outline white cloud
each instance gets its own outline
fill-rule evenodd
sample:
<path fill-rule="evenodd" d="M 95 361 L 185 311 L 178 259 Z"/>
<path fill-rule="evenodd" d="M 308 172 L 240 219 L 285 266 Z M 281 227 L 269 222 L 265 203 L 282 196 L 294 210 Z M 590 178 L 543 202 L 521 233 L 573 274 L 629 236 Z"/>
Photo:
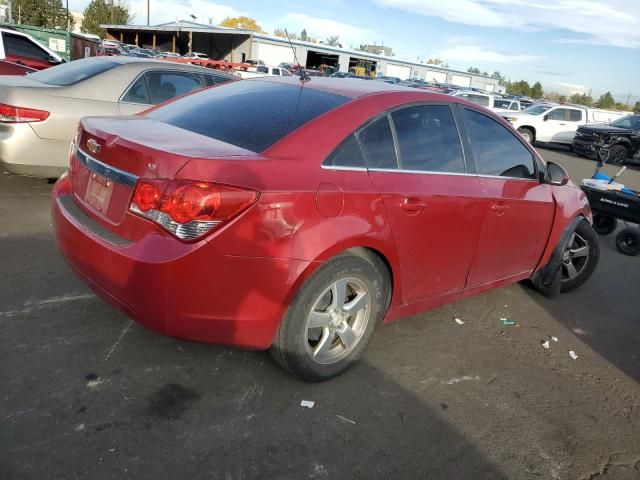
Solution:
<path fill-rule="evenodd" d="M 590 89 L 586 86 L 578 84 L 568 83 L 562 82 L 558 82 L 553 84 L 558 87 L 562 92 L 572 94 L 578 93 L 580 94 L 584 94 L 588 93 Z"/>
<path fill-rule="evenodd" d="M 477 26 L 510 28 L 515 30 L 546 29 L 566 30 L 587 36 L 586 40 L 596 41 L 602 44 L 632 48 L 640 48 L 640 31 L 637 27 L 640 22 L 640 0 L 557 0 L 553 1 L 537 0 L 445 0 L 375 0 L 379 6 L 399 9 L 410 13 L 438 17 L 451 22 Z"/>
<path fill-rule="evenodd" d="M 504 64 L 517 63 L 523 63 L 537 61 L 541 60 L 541 57 L 535 55 L 519 54 L 511 54 L 499 52 L 491 49 L 486 49 L 479 45 L 473 45 L 464 44 L 460 45 L 452 45 L 437 53 L 437 57 L 441 58 L 448 62 L 455 61 L 466 62 L 470 64 L 475 62 L 482 63 L 500 63 Z"/>
<path fill-rule="evenodd" d="M 298 33 L 303 29 L 306 29 L 308 35 L 320 41 L 325 39 L 334 35 L 338 35 L 340 43 L 345 47 L 352 45 L 358 46 L 361 43 L 367 43 L 374 37 L 374 33 L 368 29 L 333 20 L 327 18 L 313 17 L 305 14 L 295 13 L 289 13 L 283 16 L 279 24 L 273 27 L 285 27 L 290 31 Z"/>

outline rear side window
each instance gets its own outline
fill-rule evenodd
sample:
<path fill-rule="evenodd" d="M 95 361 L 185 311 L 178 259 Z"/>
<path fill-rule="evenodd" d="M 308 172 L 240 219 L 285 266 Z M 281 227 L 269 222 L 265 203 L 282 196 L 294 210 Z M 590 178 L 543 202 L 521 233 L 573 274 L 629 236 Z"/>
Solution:
<path fill-rule="evenodd" d="M 459 94 L 458 96 L 465 99 L 469 101 L 485 107 L 489 106 L 489 102 L 490 98 L 488 96 L 472 94 L 470 93 Z"/>
<path fill-rule="evenodd" d="M 358 135 L 363 147 L 366 158 L 367 167 L 370 169 L 398 169 L 398 164 L 395 151 L 393 136 L 388 117 L 385 115 L 367 126 L 360 131 Z"/>
<path fill-rule="evenodd" d="M 462 149 L 457 128 L 450 108 L 445 105 L 420 105 L 397 110 L 391 114 L 396 133 L 399 149 L 400 169 L 418 171 L 464 173 L 465 167 Z"/>
<path fill-rule="evenodd" d="M 296 129 L 325 113 L 349 101 L 349 98 L 296 85 L 280 84 L 274 82 L 258 80 L 245 80 L 229 83 L 188 96 L 161 107 L 147 114 L 150 117 L 165 123 L 256 152 L 261 152 Z"/>
<path fill-rule="evenodd" d="M 511 103 L 509 100 L 501 100 L 498 99 L 494 100 L 494 108 L 507 109 L 510 107 Z"/>
<path fill-rule="evenodd" d="M 531 153 L 507 128 L 491 118 L 475 111 L 464 109 L 464 116 L 473 155 L 475 159 L 478 172 L 481 175 L 502 176 L 516 178 L 535 179 L 534 157 Z"/>
<path fill-rule="evenodd" d="M 167 72 L 151 71 L 144 75 L 146 80 L 150 103 L 154 105 L 158 104 L 184 94 L 200 89 L 204 87 L 204 82 L 200 75 L 182 72 Z"/>
<path fill-rule="evenodd" d="M 118 66 L 119 63 L 101 58 L 94 58 L 89 58 L 76 60 L 29 74 L 29 78 L 36 81 L 47 84 L 61 86 L 66 86 L 75 84 L 101 74 Z"/>
<path fill-rule="evenodd" d="M 50 54 L 46 51 L 27 38 L 21 36 L 3 32 L 2 37 L 6 55 L 42 60 L 48 60 Z"/>
<path fill-rule="evenodd" d="M 269 72 L 267 67 L 265 66 L 258 66 L 256 69 L 257 72 L 262 73 L 268 74 Z"/>
<path fill-rule="evenodd" d="M 148 93 L 145 80 L 144 75 L 139 77 L 129 89 L 123 97 L 122 102 L 130 103 L 143 104 L 147 105 L 150 104 L 149 99 Z"/>
<path fill-rule="evenodd" d="M 579 110 L 569 109 L 569 116 L 568 120 L 571 121 L 581 121 L 582 119 L 582 111 Z"/>
<path fill-rule="evenodd" d="M 357 140 L 354 134 L 351 134 L 327 157 L 323 163 L 324 166 L 335 167 L 351 167 L 364 168 L 365 166 L 364 160 Z"/>

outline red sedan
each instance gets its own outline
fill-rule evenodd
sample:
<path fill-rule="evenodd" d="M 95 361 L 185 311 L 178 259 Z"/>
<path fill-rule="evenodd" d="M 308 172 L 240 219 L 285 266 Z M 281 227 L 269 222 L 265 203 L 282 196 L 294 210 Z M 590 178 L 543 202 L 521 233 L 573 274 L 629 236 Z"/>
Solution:
<path fill-rule="evenodd" d="M 324 380 L 341 372 L 359 358 L 377 325 L 516 281 L 529 280 L 546 295 L 572 290 L 584 282 L 596 267 L 599 251 L 587 201 L 560 166 L 545 162 L 505 121 L 481 107 L 460 99 L 378 82 L 324 78 L 308 80 L 269 78 L 232 83 L 193 94 L 137 117 L 85 118 L 72 145 L 69 173 L 58 181 L 52 194 L 54 233 L 58 246 L 79 276 L 100 296 L 152 330 L 175 337 L 270 350 L 277 362 L 305 380 Z"/>

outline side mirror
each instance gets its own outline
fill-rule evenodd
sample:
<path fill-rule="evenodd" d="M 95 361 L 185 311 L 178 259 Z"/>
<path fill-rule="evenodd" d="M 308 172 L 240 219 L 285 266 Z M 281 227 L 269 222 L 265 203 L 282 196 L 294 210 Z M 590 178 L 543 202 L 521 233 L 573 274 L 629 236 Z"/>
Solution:
<path fill-rule="evenodd" d="M 560 165 L 553 162 L 547 162 L 545 176 L 545 183 L 557 186 L 562 186 L 566 185 L 570 181 L 570 177 L 566 170 Z"/>
<path fill-rule="evenodd" d="M 544 121 L 548 121 L 551 117 L 551 115 L 549 114 L 545 114 L 543 118 Z"/>

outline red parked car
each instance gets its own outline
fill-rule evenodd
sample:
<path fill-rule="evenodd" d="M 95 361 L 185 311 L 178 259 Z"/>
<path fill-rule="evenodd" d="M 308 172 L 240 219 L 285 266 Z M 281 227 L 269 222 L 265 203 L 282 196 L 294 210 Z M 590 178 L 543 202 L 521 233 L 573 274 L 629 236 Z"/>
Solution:
<path fill-rule="evenodd" d="M 544 162 L 507 122 L 483 108 L 460 99 L 380 82 L 315 78 L 303 84 L 297 79 L 272 77 L 226 84 L 181 98 L 138 117 L 84 118 L 72 146 L 69 173 L 58 181 L 51 196 L 56 243 L 76 272 L 97 294 L 152 330 L 175 337 L 270 350 L 277 362 L 305 380 L 322 380 L 342 372 L 360 356 L 377 325 L 513 282 L 529 280 L 547 295 L 576 288 L 592 275 L 600 252 L 585 195 L 571 183 L 561 166 Z"/>

